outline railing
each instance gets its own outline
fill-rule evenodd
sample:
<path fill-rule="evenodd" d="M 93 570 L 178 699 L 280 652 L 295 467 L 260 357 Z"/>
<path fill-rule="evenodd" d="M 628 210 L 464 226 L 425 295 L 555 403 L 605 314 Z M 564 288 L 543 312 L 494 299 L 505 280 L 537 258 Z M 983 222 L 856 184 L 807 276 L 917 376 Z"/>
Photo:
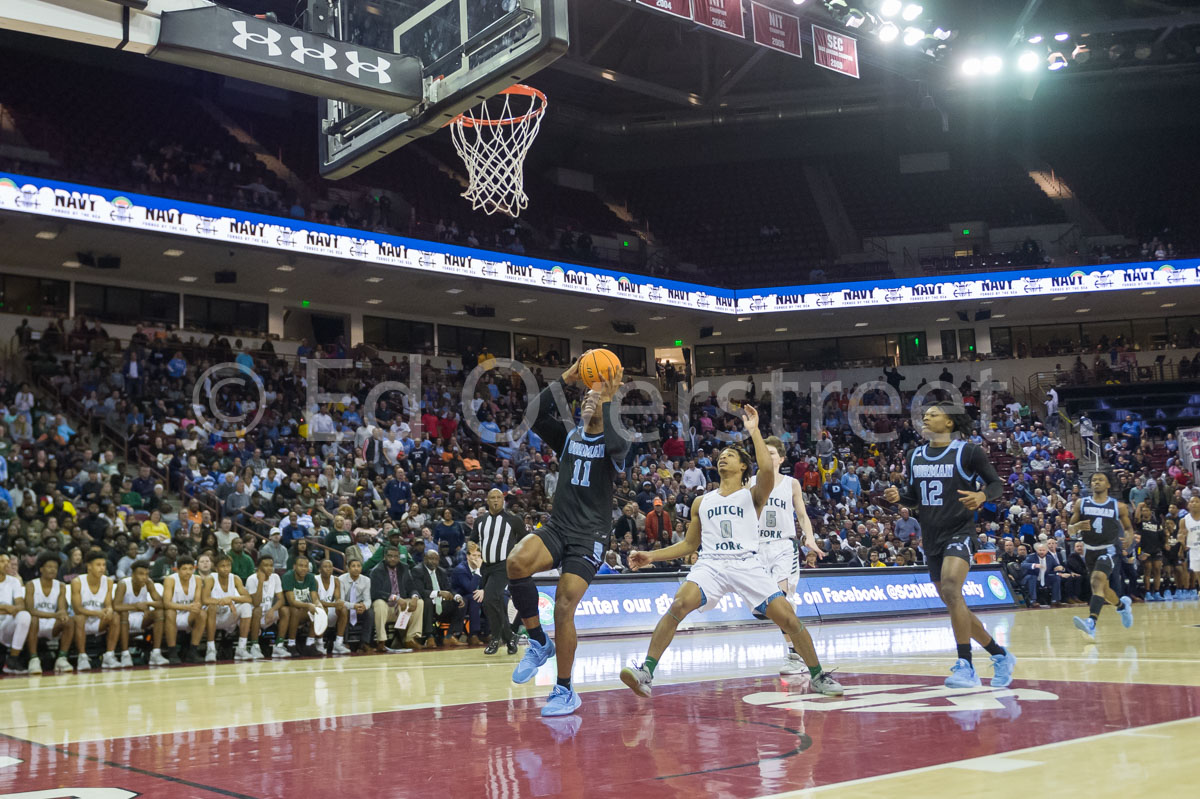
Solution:
<path fill-rule="evenodd" d="M 1101 446 L 1095 441 L 1094 437 L 1082 439 L 1082 450 L 1081 467 L 1084 462 L 1091 468 L 1093 472 L 1100 470 L 1102 465 L 1101 460 Z"/>

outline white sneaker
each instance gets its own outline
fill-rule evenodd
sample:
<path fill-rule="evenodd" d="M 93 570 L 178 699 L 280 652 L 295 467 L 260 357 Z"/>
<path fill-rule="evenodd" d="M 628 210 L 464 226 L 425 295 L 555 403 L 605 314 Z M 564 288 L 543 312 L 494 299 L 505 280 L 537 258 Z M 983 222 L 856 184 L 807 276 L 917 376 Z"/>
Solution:
<path fill-rule="evenodd" d="M 335 642 L 332 649 L 332 654 L 337 655 L 347 655 L 351 654 L 351 650 L 343 643 Z"/>
<path fill-rule="evenodd" d="M 323 656 L 327 656 L 326 646 L 324 640 L 317 640 L 313 646 L 318 655 Z"/>
<path fill-rule="evenodd" d="M 86 654 L 80 653 L 77 658 L 76 670 L 82 672 L 91 670 L 91 665 L 90 660 Z"/>
<path fill-rule="evenodd" d="M 246 647 L 236 647 L 234 654 L 234 660 L 239 661 L 250 660 L 251 658 L 250 653 Z"/>
<path fill-rule="evenodd" d="M 780 675 L 792 675 L 808 673 L 808 668 L 804 661 L 797 653 L 789 651 L 784 661 L 779 668 Z"/>
<path fill-rule="evenodd" d="M 121 653 L 120 660 L 120 668 L 130 668 L 134 666 L 131 654 L 129 650 L 126 650 Z"/>
<path fill-rule="evenodd" d="M 215 663 L 217 660 L 217 653 L 215 647 L 211 647 L 207 649 L 205 657 L 205 663 Z"/>
<path fill-rule="evenodd" d="M 170 665 L 170 662 L 158 649 L 151 652 L 148 662 L 150 666 L 163 666 Z"/>
<path fill-rule="evenodd" d="M 817 693 L 829 696 L 843 696 L 845 692 L 843 687 L 832 675 L 830 671 L 823 671 L 810 681 L 810 690 Z"/>
<path fill-rule="evenodd" d="M 251 660 L 256 661 L 264 659 L 264 656 L 259 645 L 256 643 L 248 646 L 248 653 Z"/>
<path fill-rule="evenodd" d="M 281 659 L 292 658 L 291 654 L 281 642 L 273 647 L 272 658 L 275 659 Z"/>
<path fill-rule="evenodd" d="M 102 658 L 101 667 L 103 669 L 114 669 L 121 668 L 121 663 L 114 652 L 105 652 Z"/>
<path fill-rule="evenodd" d="M 41 675 L 43 671 L 41 662 L 39 656 L 33 656 L 30 660 L 28 666 L 28 672 L 32 675 Z M 65 670 L 68 671 L 72 670 L 68 660 L 64 657 L 59 657 L 55 665 L 55 671 Z M 67 668 L 63 669 L 62 666 L 65 662 Z"/>

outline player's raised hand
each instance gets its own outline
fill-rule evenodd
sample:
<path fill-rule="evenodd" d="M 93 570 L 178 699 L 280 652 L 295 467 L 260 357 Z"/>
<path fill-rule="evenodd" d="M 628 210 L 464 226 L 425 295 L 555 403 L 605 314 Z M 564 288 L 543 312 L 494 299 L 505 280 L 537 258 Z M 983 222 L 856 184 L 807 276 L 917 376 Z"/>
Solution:
<path fill-rule="evenodd" d="M 885 490 L 883 496 L 884 500 L 890 504 L 898 504 L 900 500 L 900 493 L 897 487 L 893 486 L 888 486 Z"/>
<path fill-rule="evenodd" d="M 619 391 L 622 385 L 623 375 L 623 367 L 618 367 L 615 369 L 611 370 L 607 379 L 601 384 L 600 391 L 602 401 L 607 402 L 611 401 Z"/>
<path fill-rule="evenodd" d="M 628 561 L 630 569 L 635 571 L 649 566 L 653 563 L 649 552 L 635 551 L 630 552 L 628 556 Z"/>
<path fill-rule="evenodd" d="M 747 432 L 750 432 L 758 428 L 759 420 L 759 415 L 757 411 L 752 405 L 747 404 L 742 407 L 744 425 Z"/>
<path fill-rule="evenodd" d="M 580 359 L 576 359 L 567 371 L 563 373 L 561 378 L 564 383 L 569 385 L 574 383 L 578 384 L 582 384 L 582 380 L 579 375 Z"/>
<path fill-rule="evenodd" d="M 960 502 L 968 509 L 973 511 L 978 509 L 986 500 L 986 493 L 979 491 L 975 491 L 959 490 Z"/>

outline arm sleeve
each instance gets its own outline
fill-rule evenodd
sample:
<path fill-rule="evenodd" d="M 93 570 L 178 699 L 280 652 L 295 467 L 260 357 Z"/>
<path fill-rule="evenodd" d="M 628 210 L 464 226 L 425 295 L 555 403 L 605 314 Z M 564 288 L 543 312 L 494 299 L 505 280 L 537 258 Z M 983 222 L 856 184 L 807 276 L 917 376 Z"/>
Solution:
<path fill-rule="evenodd" d="M 626 456 L 630 448 L 631 442 L 627 436 L 623 435 L 619 423 L 618 405 L 612 402 L 603 403 L 602 412 L 605 424 L 604 435 L 605 451 L 613 460 L 617 464 L 623 468 Z"/>
<path fill-rule="evenodd" d="M 556 385 L 562 387 L 566 385 L 560 381 L 556 381 L 549 384 L 535 399 L 537 406 L 537 415 L 531 427 L 532 431 L 545 441 L 557 454 L 561 454 L 566 441 L 567 433 L 565 424 L 551 415 L 555 405 L 553 390 Z"/>
<path fill-rule="evenodd" d="M 969 459 L 966 465 L 968 470 L 978 476 L 980 480 L 984 482 L 984 491 L 987 501 L 993 502 L 1001 497 L 1004 487 L 1004 482 L 997 474 L 994 467 L 981 447 L 973 445 L 970 450 Z"/>

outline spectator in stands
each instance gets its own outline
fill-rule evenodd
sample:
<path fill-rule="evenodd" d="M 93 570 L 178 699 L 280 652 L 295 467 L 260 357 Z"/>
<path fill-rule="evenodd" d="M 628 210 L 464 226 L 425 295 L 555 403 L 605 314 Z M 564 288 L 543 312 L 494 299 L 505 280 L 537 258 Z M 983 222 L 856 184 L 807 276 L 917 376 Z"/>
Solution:
<path fill-rule="evenodd" d="M 268 542 L 262 546 L 259 554 L 260 560 L 265 557 L 271 558 L 274 564 L 286 564 L 288 557 L 287 549 L 281 544 L 281 530 L 277 527 L 272 527 L 269 532 Z"/>
<path fill-rule="evenodd" d="M 387 651 L 386 623 L 395 622 L 392 649 L 403 649 L 408 641 L 416 641 L 423 627 L 423 601 L 413 581 L 409 570 L 401 563 L 399 549 L 385 544 L 383 561 L 370 572 L 370 591 L 375 629 L 375 644 L 377 654 Z"/>
<path fill-rule="evenodd" d="M 1034 553 L 1027 556 L 1023 563 L 1023 589 L 1027 607 L 1040 608 L 1039 590 L 1047 590 L 1051 597 L 1051 607 L 1058 607 L 1061 603 L 1061 572 L 1066 570 L 1050 552 L 1045 541 L 1039 541 L 1034 546 Z"/>
<path fill-rule="evenodd" d="M 472 646 L 482 645 L 482 630 L 481 621 L 484 593 L 481 584 L 483 558 L 478 546 L 474 541 L 468 541 L 466 559 L 453 568 L 451 574 L 452 592 L 463 599 L 465 604 L 463 616 L 468 636 L 466 643 Z"/>
<path fill-rule="evenodd" d="M 415 641 L 416 648 L 448 645 L 457 646 L 462 645 L 454 636 L 456 627 L 461 623 L 462 612 L 465 608 L 465 600 L 451 591 L 452 582 L 446 570 L 440 567 L 440 558 L 437 551 L 426 551 L 422 563 L 412 570 L 412 581 L 418 594 L 424 601 L 422 633 Z"/>

